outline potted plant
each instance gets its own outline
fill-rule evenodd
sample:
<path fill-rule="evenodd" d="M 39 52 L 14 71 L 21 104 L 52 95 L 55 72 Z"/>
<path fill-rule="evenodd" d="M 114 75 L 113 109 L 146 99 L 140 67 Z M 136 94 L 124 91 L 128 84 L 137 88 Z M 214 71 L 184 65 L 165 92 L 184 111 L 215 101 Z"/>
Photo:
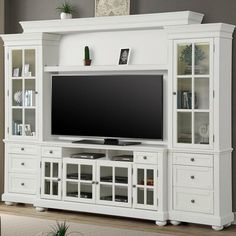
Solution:
<path fill-rule="evenodd" d="M 66 1 L 64 2 L 56 8 L 60 14 L 61 19 L 70 19 L 72 18 L 72 14 L 74 11 L 74 7 L 68 2 Z"/>
<path fill-rule="evenodd" d="M 84 65 L 86 66 L 90 66 L 91 64 L 92 59 L 91 61 L 90 56 L 89 47 L 88 46 L 85 46 L 84 51 L 84 55 L 85 53 L 84 58 Z"/>

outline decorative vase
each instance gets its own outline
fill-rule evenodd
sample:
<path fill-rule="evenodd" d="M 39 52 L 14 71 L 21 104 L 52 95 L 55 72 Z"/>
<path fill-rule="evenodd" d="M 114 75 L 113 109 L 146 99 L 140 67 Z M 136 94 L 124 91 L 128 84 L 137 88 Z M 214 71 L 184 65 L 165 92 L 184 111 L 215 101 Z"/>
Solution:
<path fill-rule="evenodd" d="M 91 61 L 93 60 L 90 59 L 85 59 L 84 62 L 85 67 L 86 66 L 90 66 L 91 65 Z"/>
<path fill-rule="evenodd" d="M 61 19 L 71 19 L 72 18 L 72 14 L 63 12 L 62 11 L 60 15 Z"/>

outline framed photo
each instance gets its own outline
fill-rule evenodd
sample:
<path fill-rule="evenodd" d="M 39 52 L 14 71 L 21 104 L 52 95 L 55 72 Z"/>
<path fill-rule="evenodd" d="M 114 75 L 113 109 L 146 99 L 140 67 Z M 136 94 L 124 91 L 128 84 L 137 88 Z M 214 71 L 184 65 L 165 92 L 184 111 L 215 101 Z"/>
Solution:
<path fill-rule="evenodd" d="M 101 16 L 112 16 L 125 15 L 129 15 L 130 13 L 130 0 L 95 0 L 95 15 L 96 17 Z"/>
<path fill-rule="evenodd" d="M 124 48 L 120 50 L 119 63 L 119 65 L 127 65 L 129 62 L 130 55 L 131 49 L 129 48 Z"/>
<path fill-rule="evenodd" d="M 18 124 L 17 129 L 17 135 L 23 135 L 22 130 L 23 132 L 23 124 Z"/>
<path fill-rule="evenodd" d="M 31 77 L 30 66 L 29 64 L 25 64 L 24 67 L 24 76 L 26 76 Z"/>
<path fill-rule="evenodd" d="M 19 77 L 20 71 L 20 69 L 18 68 L 13 68 L 13 77 Z"/>

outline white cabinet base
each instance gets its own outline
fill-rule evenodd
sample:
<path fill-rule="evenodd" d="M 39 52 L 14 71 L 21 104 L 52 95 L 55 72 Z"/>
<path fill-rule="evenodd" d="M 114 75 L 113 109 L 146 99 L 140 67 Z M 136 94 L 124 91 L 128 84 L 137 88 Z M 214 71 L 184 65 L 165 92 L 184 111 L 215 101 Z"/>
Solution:
<path fill-rule="evenodd" d="M 13 202 L 5 201 L 5 205 L 9 206 L 13 206 L 15 204 Z"/>
<path fill-rule="evenodd" d="M 171 220 L 170 223 L 175 226 L 180 225 L 182 223 L 179 221 Z"/>
<path fill-rule="evenodd" d="M 156 225 L 161 226 L 165 226 L 167 223 L 167 221 L 156 221 L 156 223 L 155 221 Z"/>
<path fill-rule="evenodd" d="M 41 207 L 37 207 L 35 208 L 37 212 L 43 212 L 47 210 L 46 208 Z"/>
<path fill-rule="evenodd" d="M 216 231 L 220 231 L 223 230 L 224 227 L 222 226 L 212 226 L 212 229 Z"/>

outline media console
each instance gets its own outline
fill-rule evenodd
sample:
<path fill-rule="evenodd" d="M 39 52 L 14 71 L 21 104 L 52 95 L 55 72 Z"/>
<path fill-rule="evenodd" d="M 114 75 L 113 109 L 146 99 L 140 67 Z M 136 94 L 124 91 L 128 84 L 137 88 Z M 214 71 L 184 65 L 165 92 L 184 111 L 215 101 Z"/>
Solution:
<path fill-rule="evenodd" d="M 24 31 L 22 34 L 2 35 L 5 49 L 5 189 L 2 198 L 6 204 L 23 203 L 33 204 L 39 212 L 51 208 L 131 217 L 153 220 L 159 225 L 164 225 L 169 221 L 175 225 L 184 222 L 189 222 L 210 225 L 216 230 L 221 230 L 234 222 L 234 215 L 232 211 L 231 136 L 231 104 L 232 34 L 235 26 L 221 23 L 201 24 L 203 14 L 187 11 L 179 12 L 127 16 L 28 22 L 21 22 Z M 51 117 L 52 77 L 55 73 L 61 75 L 163 75 L 163 141 L 142 140 L 140 145 L 119 145 L 115 143 L 72 143 L 72 139 L 77 140 L 82 137 L 64 137 L 64 142 L 58 135 L 51 135 Z M 129 65 L 117 66 L 120 49 L 126 47 L 132 48 L 132 55 Z M 83 51 L 86 44 L 93 49 L 93 64 L 89 67 L 83 67 Z M 104 157 L 90 160 L 72 157 L 78 153 L 101 153 Z M 120 161 L 119 156 L 130 157 Z"/>

